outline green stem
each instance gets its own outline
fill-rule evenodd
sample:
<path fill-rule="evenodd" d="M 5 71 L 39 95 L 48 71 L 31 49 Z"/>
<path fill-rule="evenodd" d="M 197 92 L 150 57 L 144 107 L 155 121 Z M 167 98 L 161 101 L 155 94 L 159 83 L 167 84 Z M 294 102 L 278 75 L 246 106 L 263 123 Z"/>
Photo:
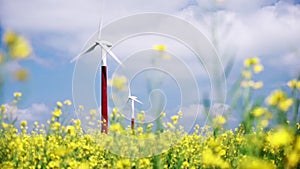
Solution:
<path fill-rule="evenodd" d="M 297 125 L 296 124 L 298 119 L 299 103 L 299 99 L 297 98 L 297 94 L 295 90 L 292 91 L 292 96 L 294 99 L 294 110 L 293 108 L 294 113 L 293 124 Z"/>

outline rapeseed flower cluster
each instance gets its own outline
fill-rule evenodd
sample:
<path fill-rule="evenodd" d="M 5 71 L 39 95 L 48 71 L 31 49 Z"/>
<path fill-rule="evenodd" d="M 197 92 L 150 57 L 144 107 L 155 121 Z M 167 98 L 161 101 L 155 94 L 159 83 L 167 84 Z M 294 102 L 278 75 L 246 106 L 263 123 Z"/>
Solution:
<path fill-rule="evenodd" d="M 49 128 L 36 122 L 32 131 L 27 131 L 29 125 L 26 121 L 22 121 L 19 127 L 12 124 L 6 123 L 1 119 L 2 125 L 0 129 L 1 134 L 0 139 L 0 168 L 71 168 L 78 168 L 82 169 L 99 168 L 171 168 L 249 168 L 253 169 L 258 168 L 294 168 L 299 165 L 300 141 L 300 137 L 297 133 L 300 128 L 295 128 L 291 126 L 283 126 L 267 131 L 258 128 L 247 135 L 241 125 L 233 131 L 222 129 L 221 133 L 214 135 L 212 128 L 208 126 L 201 127 L 196 125 L 192 134 L 184 133 L 176 134 L 177 131 L 166 128 L 160 136 L 162 138 L 158 144 L 154 139 L 157 139 L 151 130 L 144 130 L 143 126 L 137 127 L 136 132 L 132 133 L 130 128 L 126 128 L 122 123 L 115 123 L 110 126 L 108 136 L 97 131 L 87 133 L 83 132 L 81 125 L 81 121 L 74 119 L 71 124 L 65 125 L 56 120 L 50 122 Z M 259 107 L 253 110 L 253 114 L 258 117 L 262 116 L 268 113 L 267 109 Z M 172 129 L 175 128 L 178 121 L 184 114 L 181 112 L 171 118 Z M 154 153 L 144 157 L 141 152 L 145 151 L 154 152 L 162 148 L 167 149 L 154 157 Z M 117 151 L 121 147 L 108 147 L 117 145 L 110 142 L 120 136 L 118 145 L 122 147 L 121 152 Z M 222 116 L 218 116 L 216 123 L 223 125 L 227 120 Z M 135 153 L 139 158 L 130 158 L 126 152 Z M 1 117 L 5 112 L 5 106 L 1 106 Z M 146 139 L 146 141 L 138 142 L 134 139 Z M 115 115 L 120 113 L 117 109 L 113 109 Z M 89 114 L 94 114 L 96 110 L 91 110 Z M 54 112 L 62 110 L 56 107 Z M 153 128 L 153 125 L 147 125 L 147 128 Z M 60 116 L 53 114 L 54 118 Z M 164 145 L 172 145 L 166 148 Z"/>
<path fill-rule="evenodd" d="M 245 88 L 248 88 L 259 89 L 263 87 L 263 82 L 261 81 L 256 81 L 256 82 L 252 80 L 253 76 L 253 74 L 258 74 L 262 72 L 264 68 L 262 64 L 260 63 L 260 59 L 256 57 L 254 57 L 252 58 L 246 59 L 244 62 L 244 69 L 243 69 L 241 74 L 243 79 L 241 82 L 241 86 Z"/>
<path fill-rule="evenodd" d="M 17 107 L 18 103 L 22 98 L 22 92 L 14 92 L 14 100 L 11 105 L 5 104 L 0 106 L 0 168 L 10 169 L 19 168 L 59 169 L 57 168 L 76 169 L 109 168 L 115 169 L 140 168 L 144 169 L 161 168 L 187 169 L 236 168 L 251 169 L 300 168 L 300 128 L 298 112 L 295 113 L 296 120 L 292 123 L 288 122 L 287 115 L 292 108 L 298 110 L 300 105 L 294 103 L 299 100 L 297 80 L 293 80 L 287 83 L 291 92 L 280 89 L 273 91 L 266 99 L 266 103 L 252 103 L 250 97 L 241 97 L 246 100 L 240 99 L 245 117 L 240 125 L 233 129 L 226 129 L 225 125 L 230 121 L 228 114 L 217 115 L 205 126 L 195 125 L 194 129 L 188 133 L 183 130 L 180 120 L 185 117 L 185 112 L 179 111 L 176 115 L 168 116 L 166 112 L 162 112 L 158 118 L 171 118 L 167 120 L 162 120 L 164 128 L 160 131 L 155 133 L 155 123 L 145 123 L 145 112 L 143 111 L 137 114 L 137 123 L 134 129 L 124 123 L 124 116 L 118 108 L 114 108 L 110 114 L 108 135 L 100 132 L 101 121 L 97 121 L 97 110 L 90 110 L 86 115 L 87 123 L 78 119 L 73 119 L 66 123 L 64 119 L 68 106 L 73 105 L 69 99 L 62 102 L 57 102 L 52 112 L 52 116 L 45 125 L 35 122 L 31 124 L 24 120 L 17 124 L 16 119 L 11 119 L 11 114 Z M 253 58 L 245 62 L 245 66 L 251 73 L 264 69 L 256 66 L 260 64 L 259 59 Z M 249 76 L 242 75 L 244 79 L 249 81 Z M 83 111 L 85 107 L 79 106 L 78 111 Z M 82 125 L 93 126 L 93 128 L 87 128 Z M 242 86 L 243 91 L 250 88 Z M 276 118 L 280 119 L 276 123 Z"/>

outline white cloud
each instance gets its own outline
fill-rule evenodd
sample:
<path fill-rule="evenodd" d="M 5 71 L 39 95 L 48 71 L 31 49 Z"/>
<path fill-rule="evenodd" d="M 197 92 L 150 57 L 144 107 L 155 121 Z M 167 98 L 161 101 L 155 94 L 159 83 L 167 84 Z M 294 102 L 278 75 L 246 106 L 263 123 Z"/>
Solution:
<path fill-rule="evenodd" d="M 51 112 L 50 108 L 46 105 L 42 103 L 35 103 L 30 106 L 30 107 L 22 109 L 18 109 L 17 114 L 18 120 L 19 122 L 23 120 L 25 120 L 29 122 L 29 124 L 33 124 L 33 122 L 37 121 L 41 123 L 46 123 L 46 120 L 49 120 L 51 117 Z"/>
<path fill-rule="evenodd" d="M 4 104 L 7 110 L 7 116 L 6 118 L 11 121 L 17 119 L 16 124 L 18 126 L 19 126 L 21 121 L 25 120 L 28 122 L 29 126 L 30 129 L 35 121 L 36 121 L 45 125 L 47 120 L 51 119 L 51 110 L 45 104 L 41 103 L 35 103 L 30 106 L 31 107 L 25 108 L 18 108 L 17 106 L 10 104 Z"/>
<path fill-rule="evenodd" d="M 162 1 L 156 0 L 147 2 L 138 0 L 133 0 L 121 1 L 117 0 L 105 1 L 103 12 L 101 1 L 94 0 L 90 1 L 80 0 L 73 1 L 69 0 L 61 1 L 56 0 L 56 1 L 51 0 L 41 1 L 36 0 L 22 1 L 11 0 L 1 2 L 0 13 L 2 24 L 5 28 L 11 28 L 40 41 L 40 45 L 56 49 L 56 50 L 66 52 L 73 54 L 76 52 L 78 53 L 83 45 L 92 33 L 96 31 L 99 23 L 100 15 L 103 15 L 104 25 L 112 20 L 139 12 L 154 11 L 159 12 L 172 13 L 183 7 L 187 2 L 183 0 L 176 0 Z M 43 34 L 47 34 L 47 36 L 40 36 Z"/>
<path fill-rule="evenodd" d="M 2 1 L 1 14 L 2 25 L 6 28 L 11 28 L 32 36 L 38 36 L 42 33 L 52 33 L 40 42 L 48 47 L 73 54 L 80 51 L 81 47 L 92 33 L 97 30 L 99 15 L 103 14 L 104 24 L 106 24 L 110 21 L 128 15 L 141 12 L 161 12 L 173 14 L 186 18 L 191 21 L 196 25 L 211 39 L 212 29 L 215 29 L 216 40 L 221 54 L 225 55 L 224 53 L 246 57 L 254 55 L 267 55 L 284 53 L 290 48 L 299 43 L 300 39 L 298 31 L 300 27 L 300 7 L 291 3 L 262 0 L 242 0 L 238 1 L 234 0 L 215 1 L 211 0 L 197 0 L 198 4 L 189 6 L 189 1 L 178 0 L 162 1 L 155 0 L 148 3 L 137 0 L 121 1 L 117 0 L 105 1 L 104 11 L 102 14 L 100 1 L 95 0 L 87 2 L 83 0 L 71 1 L 44 1 L 32 0 L 24 2 L 12 0 L 3 2 Z M 217 9 L 215 10 L 206 11 L 202 9 L 212 9 Z M 248 10 L 252 12 L 244 13 Z"/>
<path fill-rule="evenodd" d="M 250 0 L 252 1 L 246 0 L 197 0 L 198 4 L 203 12 L 206 11 L 226 10 L 239 12 L 242 13 L 247 13 L 255 11 L 265 6 L 270 5 L 271 5 L 277 2 L 279 0 Z"/>

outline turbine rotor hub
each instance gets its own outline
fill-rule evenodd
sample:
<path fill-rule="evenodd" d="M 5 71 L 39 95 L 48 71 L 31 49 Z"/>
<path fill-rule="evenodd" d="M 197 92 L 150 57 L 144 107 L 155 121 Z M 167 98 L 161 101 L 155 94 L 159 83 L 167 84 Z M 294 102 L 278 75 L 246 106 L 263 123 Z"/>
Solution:
<path fill-rule="evenodd" d="M 110 48 L 111 46 L 112 48 L 112 43 L 109 42 L 104 40 L 100 40 L 102 41 L 97 41 L 97 43 L 101 43 L 102 45 L 106 45 L 105 46 Z"/>

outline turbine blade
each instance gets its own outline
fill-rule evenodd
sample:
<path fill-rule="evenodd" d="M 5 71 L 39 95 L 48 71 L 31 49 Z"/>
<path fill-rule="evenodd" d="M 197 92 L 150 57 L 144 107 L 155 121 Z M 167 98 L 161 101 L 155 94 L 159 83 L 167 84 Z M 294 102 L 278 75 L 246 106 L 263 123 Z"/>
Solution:
<path fill-rule="evenodd" d="M 141 104 L 143 104 L 141 101 L 136 98 L 133 98 L 133 100 Z"/>
<path fill-rule="evenodd" d="M 103 17 L 104 11 L 103 13 L 104 9 L 104 4 L 105 6 L 104 2 L 105 4 L 104 0 L 102 0 L 100 17 L 101 16 L 99 21 L 98 34 L 97 39 L 100 40 L 101 38 L 102 29 L 103 23 Z"/>
<path fill-rule="evenodd" d="M 83 55 L 90 52 L 90 51 L 94 50 L 94 48 L 98 45 L 96 43 L 94 44 L 85 50 L 81 53 L 71 60 L 71 64 L 72 63 L 77 60 Z"/>
<path fill-rule="evenodd" d="M 129 86 L 128 88 L 128 98 L 132 97 L 131 96 L 131 90 Z"/>
<path fill-rule="evenodd" d="M 101 40 L 102 24 L 103 20 L 103 16 L 102 14 L 99 25 L 98 32 L 97 40 Z"/>
<path fill-rule="evenodd" d="M 121 62 L 117 57 L 111 50 L 101 43 L 100 44 L 107 52 L 119 65 L 123 66 L 122 62 Z"/>

